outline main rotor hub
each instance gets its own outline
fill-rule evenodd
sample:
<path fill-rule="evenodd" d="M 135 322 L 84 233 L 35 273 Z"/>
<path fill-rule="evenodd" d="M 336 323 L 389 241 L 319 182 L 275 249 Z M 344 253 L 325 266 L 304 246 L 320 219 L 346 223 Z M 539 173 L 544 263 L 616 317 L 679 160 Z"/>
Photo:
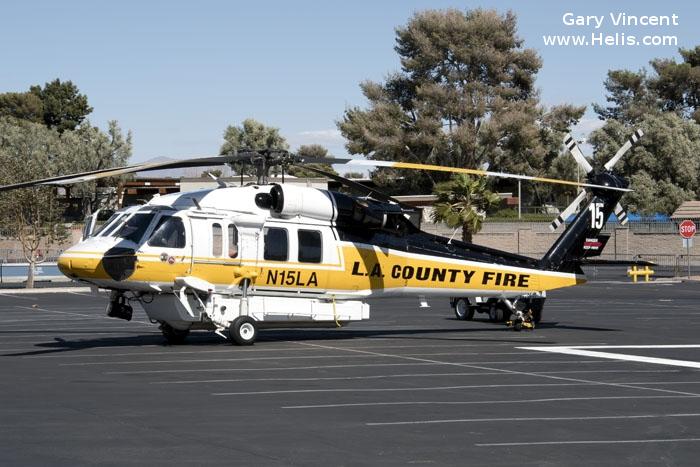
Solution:
<path fill-rule="evenodd" d="M 259 150 L 241 149 L 232 154 L 239 156 L 244 164 L 250 164 L 254 169 L 258 184 L 267 184 L 269 177 L 270 168 L 276 166 L 282 166 L 284 171 L 289 165 L 298 160 L 298 157 L 286 150 L 280 149 L 263 149 Z"/>
<path fill-rule="evenodd" d="M 629 184 L 628 180 L 619 175 L 615 174 L 610 171 L 604 171 L 602 172 L 591 172 L 588 177 L 588 179 L 591 184 L 609 187 L 618 188 L 627 188 Z M 594 188 L 591 190 L 595 192 L 604 191 L 599 189 Z"/>

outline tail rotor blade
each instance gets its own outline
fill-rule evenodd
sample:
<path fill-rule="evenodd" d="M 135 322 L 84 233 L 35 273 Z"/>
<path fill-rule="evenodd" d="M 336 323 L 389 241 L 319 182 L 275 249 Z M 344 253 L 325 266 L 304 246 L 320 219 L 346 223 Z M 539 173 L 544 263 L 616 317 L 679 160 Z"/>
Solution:
<path fill-rule="evenodd" d="M 616 154 L 603 166 L 607 170 L 611 170 L 614 166 L 619 160 L 633 145 L 637 143 L 644 134 L 641 129 L 637 129 L 624 145 L 620 147 Z"/>
<path fill-rule="evenodd" d="M 573 156 L 581 168 L 587 173 L 592 172 L 592 167 L 581 151 L 571 134 L 567 134 L 564 139 L 564 143 L 569 151 Z"/>
<path fill-rule="evenodd" d="M 572 203 L 553 220 L 549 227 L 550 231 L 555 231 L 568 217 L 574 213 L 580 204 L 586 197 L 586 192 L 582 190 Z"/>
<path fill-rule="evenodd" d="M 621 225 L 625 225 L 629 222 L 628 216 L 626 212 L 622 206 L 618 202 L 614 209 L 614 212 L 618 220 Z"/>

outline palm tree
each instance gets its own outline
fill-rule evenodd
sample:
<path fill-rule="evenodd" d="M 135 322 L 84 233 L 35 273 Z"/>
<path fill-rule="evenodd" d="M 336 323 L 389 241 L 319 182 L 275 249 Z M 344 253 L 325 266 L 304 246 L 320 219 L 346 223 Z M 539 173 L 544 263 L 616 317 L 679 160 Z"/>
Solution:
<path fill-rule="evenodd" d="M 444 222 L 451 228 L 462 227 L 462 241 L 471 243 L 473 235 L 481 229 L 484 218 L 488 209 L 497 205 L 500 201 L 498 194 L 486 189 L 486 179 L 482 177 L 472 178 L 463 174 L 455 174 L 450 181 L 438 183 L 433 190 L 437 200 L 431 215 L 433 222 Z"/>

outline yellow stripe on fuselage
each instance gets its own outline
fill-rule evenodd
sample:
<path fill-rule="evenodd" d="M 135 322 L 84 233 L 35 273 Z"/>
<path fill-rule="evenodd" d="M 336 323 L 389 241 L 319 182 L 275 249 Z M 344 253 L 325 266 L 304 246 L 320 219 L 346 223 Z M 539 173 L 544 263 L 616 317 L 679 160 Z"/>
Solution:
<path fill-rule="evenodd" d="M 585 282 L 583 277 L 575 274 L 547 271 L 408 253 L 343 242 L 340 251 L 343 257 L 341 264 L 326 265 L 322 264 L 278 262 L 204 257 L 195 257 L 192 263 L 190 256 L 177 256 L 173 264 L 157 259 L 158 255 L 138 255 L 135 271 L 121 286 L 131 281 L 145 283 L 173 283 L 176 277 L 190 275 L 200 278 L 218 286 L 227 287 L 240 281 L 237 265 L 252 268 L 258 273 L 254 286 L 284 290 L 333 291 L 355 293 L 407 288 L 439 292 L 473 290 L 516 292 L 528 292 L 548 290 L 572 286 Z M 65 274 L 85 279 L 110 279 L 101 266 L 99 256 L 87 257 L 83 255 L 72 257 L 70 251 L 59 259 L 59 266 Z"/>

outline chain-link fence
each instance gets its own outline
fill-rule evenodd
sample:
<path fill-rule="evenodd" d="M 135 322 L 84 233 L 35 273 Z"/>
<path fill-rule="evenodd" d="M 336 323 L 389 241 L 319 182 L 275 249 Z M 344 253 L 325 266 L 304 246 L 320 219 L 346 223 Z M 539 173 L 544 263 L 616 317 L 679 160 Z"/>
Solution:
<path fill-rule="evenodd" d="M 29 271 L 29 264 L 22 249 L 0 248 L 0 284 L 7 282 L 15 282 L 25 280 Z M 58 257 L 64 250 L 56 249 L 51 249 L 47 250 L 41 250 L 37 252 L 41 262 L 35 265 L 35 276 L 37 280 L 48 277 L 53 277 L 61 275 L 56 263 Z"/>
<path fill-rule="evenodd" d="M 0 263 L 26 263 L 27 261 L 25 254 L 21 248 L 0 248 Z M 37 251 L 38 258 L 43 262 L 56 262 L 58 257 L 63 251 L 63 249 L 49 249 L 47 250 L 41 249 Z"/>

